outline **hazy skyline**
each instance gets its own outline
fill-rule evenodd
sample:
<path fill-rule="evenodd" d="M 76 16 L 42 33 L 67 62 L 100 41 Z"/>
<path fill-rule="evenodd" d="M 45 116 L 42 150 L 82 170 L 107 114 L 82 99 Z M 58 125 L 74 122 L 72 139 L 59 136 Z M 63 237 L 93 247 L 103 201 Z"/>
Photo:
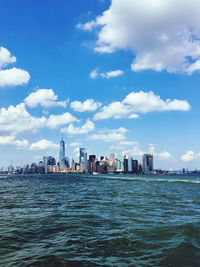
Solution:
<path fill-rule="evenodd" d="M 0 166 L 8 166 L 11 160 L 16 165 L 38 161 L 45 155 L 52 155 L 58 160 L 60 142 L 62 134 L 66 144 L 66 155 L 78 161 L 78 147 L 85 147 L 90 153 L 98 156 L 113 153 L 117 153 L 120 160 L 126 152 L 140 161 L 143 153 L 153 153 L 155 168 L 181 168 L 200 169 L 199 115 L 200 111 L 200 5 L 199 1 L 159 0 L 90 0 L 48 1 L 2 0 L 0 4 L 0 145 Z"/>

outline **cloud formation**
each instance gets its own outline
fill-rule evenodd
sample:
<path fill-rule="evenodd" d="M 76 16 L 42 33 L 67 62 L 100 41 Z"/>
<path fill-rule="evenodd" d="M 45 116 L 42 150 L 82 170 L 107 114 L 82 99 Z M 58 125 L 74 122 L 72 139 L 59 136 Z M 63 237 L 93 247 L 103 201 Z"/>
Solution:
<path fill-rule="evenodd" d="M 67 112 L 60 115 L 51 115 L 48 117 L 43 116 L 41 117 L 35 117 L 33 116 L 27 111 L 24 103 L 22 103 L 16 106 L 16 107 L 11 105 L 7 109 L 5 108 L 1 108 L 0 111 L 0 135 L 12 135 L 14 136 L 20 133 L 25 132 L 36 132 L 38 129 L 46 127 L 53 129 L 56 128 L 61 125 L 67 124 L 74 121 L 79 121 L 74 116 Z"/>
<path fill-rule="evenodd" d="M 59 145 L 52 142 L 48 140 L 44 139 L 43 139 L 39 141 L 31 144 L 30 149 L 31 150 L 44 150 L 52 148 L 54 149 L 58 149 L 59 147 Z"/>
<path fill-rule="evenodd" d="M 28 83 L 30 79 L 30 76 L 28 72 L 22 69 L 16 68 L 7 69 L 5 70 L 1 68 L 8 66 L 6 65 L 14 63 L 16 62 L 16 57 L 12 56 L 11 55 L 11 54 L 6 48 L 2 47 L 0 47 L 0 87 L 11 86 L 16 86 L 23 85 Z"/>
<path fill-rule="evenodd" d="M 164 0 L 160 1 L 156 0 L 112 0 L 110 7 L 94 20 L 88 22 L 84 24 L 79 23 L 78 28 L 84 30 L 91 31 L 95 29 L 98 33 L 98 38 L 94 50 L 100 53 L 112 53 L 118 50 L 131 50 L 135 58 L 131 66 L 133 71 L 139 71 L 149 69 L 157 71 L 165 70 L 169 72 L 184 72 L 190 74 L 197 70 L 200 70 L 200 32 L 199 28 L 200 20 L 200 9 L 199 0 L 194 0 L 190 1 L 186 0 Z"/>
<path fill-rule="evenodd" d="M 101 130 L 96 134 L 91 135 L 86 139 L 91 140 L 101 140 L 105 142 L 118 142 L 126 139 L 124 135 L 128 130 L 126 128 L 122 127 L 121 127 L 117 129 L 107 129 Z"/>
<path fill-rule="evenodd" d="M 52 89 L 38 89 L 37 91 L 32 93 L 27 97 L 24 100 L 25 104 L 30 107 L 32 107 L 32 108 L 37 106 L 40 105 L 45 108 L 58 107 L 58 106 L 65 107 L 67 106 L 67 100 L 65 101 L 57 101 L 58 96 L 56 95 Z"/>
<path fill-rule="evenodd" d="M 8 65 L 16 62 L 16 57 L 11 55 L 12 54 L 8 51 L 9 50 L 3 47 L 0 47 L 0 68 L 6 67 Z"/>
<path fill-rule="evenodd" d="M 107 78 L 107 79 L 123 75 L 123 71 L 121 70 L 115 70 L 104 73 L 99 73 L 97 68 L 93 70 L 92 70 L 90 74 L 90 78 L 93 79 L 101 77 L 103 78 Z"/>
<path fill-rule="evenodd" d="M 60 115 L 50 115 L 46 122 L 46 126 L 52 129 L 54 129 L 61 125 L 67 124 L 71 122 L 77 121 L 78 122 L 79 120 L 71 114 L 69 112 L 65 112 L 67 113 L 64 113 Z"/>
<path fill-rule="evenodd" d="M 29 143 L 28 140 L 15 140 L 15 136 L 7 135 L 3 135 L 5 136 L 0 136 L 0 145 L 9 145 L 17 149 L 24 149 L 28 148 Z"/>
<path fill-rule="evenodd" d="M 191 108 L 188 102 L 184 100 L 176 100 L 178 99 L 170 100 L 171 99 L 163 100 L 159 96 L 154 94 L 152 91 L 148 92 L 138 91 L 140 92 L 133 92 L 129 94 L 120 102 L 118 101 L 110 103 L 108 106 L 104 106 L 99 112 L 94 115 L 94 120 L 98 120 L 112 118 L 116 119 L 125 118 L 129 118 L 131 119 L 140 117 L 137 113 L 144 114 L 150 112 L 173 111 L 177 110 L 178 111 L 187 111 Z"/>
<path fill-rule="evenodd" d="M 196 153 L 192 151 L 188 150 L 190 151 L 185 152 L 187 153 L 181 156 L 181 160 L 185 162 L 194 161 L 192 160 L 200 159 L 200 153 Z"/>
<path fill-rule="evenodd" d="M 21 132 L 30 131 L 35 131 L 40 128 L 44 127 L 46 123 L 46 119 L 43 115 L 43 117 L 35 117 L 31 115 L 30 114 L 26 109 L 24 103 L 22 103 L 16 106 L 9 106 L 8 109 L 2 108 L 0 110 L 0 134 L 10 134 L 15 135 Z"/>
<path fill-rule="evenodd" d="M 95 125 L 92 121 L 88 120 L 87 121 L 84 125 L 83 125 L 80 127 L 76 127 L 71 123 L 68 127 L 60 129 L 62 133 L 66 133 L 70 135 L 72 135 L 85 134 L 94 130 L 95 126 Z"/>
<path fill-rule="evenodd" d="M 101 106 L 102 104 L 100 102 L 96 102 L 92 99 L 88 99 L 83 102 L 79 101 L 75 101 L 71 102 L 71 105 L 70 105 L 72 109 L 78 112 L 94 111 L 95 110 Z"/>

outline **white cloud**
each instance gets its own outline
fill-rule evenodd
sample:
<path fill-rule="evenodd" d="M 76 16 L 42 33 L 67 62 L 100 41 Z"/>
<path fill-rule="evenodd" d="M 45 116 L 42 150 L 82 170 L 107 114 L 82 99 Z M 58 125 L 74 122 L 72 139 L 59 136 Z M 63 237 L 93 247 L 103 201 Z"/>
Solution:
<path fill-rule="evenodd" d="M 71 102 L 71 108 L 76 111 L 81 112 L 89 111 L 93 111 L 95 110 L 102 105 L 100 102 L 96 102 L 92 99 L 88 99 L 83 102 L 79 101 L 75 101 Z"/>
<path fill-rule="evenodd" d="M 71 122 L 78 121 L 76 122 L 80 121 L 68 112 L 67 112 L 65 113 L 64 113 L 60 115 L 50 115 L 48 119 L 47 118 L 46 126 L 53 129 L 56 128 L 61 125 L 67 124 Z"/>
<path fill-rule="evenodd" d="M 0 87 L 7 86 L 16 86 L 23 85 L 28 83 L 30 79 L 30 76 L 28 72 L 24 70 L 17 68 L 12 68 L 10 69 L 4 70 L 0 70 Z"/>
<path fill-rule="evenodd" d="M 91 21 L 89 22 L 88 22 L 84 24 L 81 23 L 77 24 L 77 28 L 83 30 L 91 31 L 95 25 L 96 24 L 95 21 Z"/>
<path fill-rule="evenodd" d="M 46 122 L 46 118 L 44 116 L 42 117 L 35 117 L 31 116 L 29 112 L 26 110 L 25 105 L 26 104 L 22 103 L 16 106 L 9 106 L 8 109 L 2 108 L 0 110 L 0 134 L 4 134 L 15 135 L 21 132 L 30 131 L 35 131 L 40 128 L 45 126 Z"/>
<path fill-rule="evenodd" d="M 194 63 L 189 66 L 187 71 L 190 76 L 193 72 L 200 70 L 200 60 L 196 60 Z"/>
<path fill-rule="evenodd" d="M 164 111 L 187 111 L 191 108 L 188 102 L 184 100 L 180 100 L 176 99 L 172 100 L 168 99 L 163 101 L 159 96 L 154 94 L 152 91 L 148 92 L 138 91 L 140 92 L 133 92 L 127 95 L 121 102 L 117 101 L 111 103 L 107 106 L 102 107 L 100 111 L 94 115 L 94 120 L 106 119 L 111 118 L 117 119 L 124 118 L 130 118 L 134 119 L 139 117 L 137 113 L 159 112 Z"/>
<path fill-rule="evenodd" d="M 22 103 L 16 106 L 16 107 L 11 105 L 7 109 L 5 108 L 1 108 L 0 111 L 0 135 L 11 135 L 15 136 L 20 133 L 25 132 L 36 132 L 38 129 L 46 127 L 53 129 L 56 128 L 61 125 L 69 123 L 74 121 L 78 121 L 74 116 L 67 112 L 60 115 L 50 115 L 49 118 L 45 117 L 46 116 L 39 117 L 35 117 L 33 116 L 27 111 L 24 103 Z"/>
<path fill-rule="evenodd" d="M 72 142 L 74 143 L 70 143 L 69 146 L 72 147 L 78 147 L 82 145 L 82 143 L 76 142 Z"/>
<path fill-rule="evenodd" d="M 181 160 L 185 162 L 188 162 L 196 159 L 200 159 L 200 153 L 196 153 L 192 151 L 187 151 L 187 153 L 181 156 Z"/>
<path fill-rule="evenodd" d="M 45 139 L 43 139 L 39 141 L 31 144 L 30 149 L 31 150 L 45 150 L 53 148 L 54 149 L 58 149 L 59 147 L 59 145 Z"/>
<path fill-rule="evenodd" d="M 3 70 L 1 68 L 5 67 L 9 64 L 16 62 L 16 57 L 12 56 L 11 55 L 9 51 L 5 48 L 4 47 L 0 47 L 0 87 L 9 86 L 16 86 L 23 85 L 28 83 L 30 79 L 30 76 L 28 72 L 24 70 L 17 68 L 14 67 L 14 68 Z"/>
<path fill-rule="evenodd" d="M 52 89 L 38 89 L 37 91 L 32 93 L 27 97 L 24 100 L 25 104 L 30 107 L 35 107 L 39 105 L 40 105 L 45 108 L 55 107 L 59 106 L 64 107 L 66 107 L 67 100 L 63 101 L 57 101 L 58 96 L 56 95 Z"/>
<path fill-rule="evenodd" d="M 90 78 L 93 79 L 97 78 L 99 74 L 97 71 L 97 69 L 93 69 L 95 70 L 92 70 L 90 74 Z"/>
<path fill-rule="evenodd" d="M 12 145 L 13 146 L 17 149 L 27 149 L 29 145 L 29 144 L 28 140 L 16 140 L 11 143 Z"/>
<path fill-rule="evenodd" d="M 4 136 L 0 136 L 0 145 L 6 145 L 11 143 L 11 141 L 12 143 L 15 137 L 13 136 L 6 135 Z"/>
<path fill-rule="evenodd" d="M 87 30 L 92 31 L 95 27 L 98 32 L 98 38 L 94 50 L 100 53 L 111 53 L 120 50 L 130 50 L 134 53 L 135 58 L 131 67 L 133 71 L 138 71 L 148 69 L 152 69 L 156 71 L 166 70 L 169 72 L 186 72 L 190 73 L 200 68 L 196 66 L 192 71 L 191 65 L 200 60 L 200 32 L 199 28 L 200 20 L 200 9 L 199 0 L 194 0 L 190 1 L 186 0 L 158 0 L 112 0 L 110 7 L 94 20 L 83 24 L 79 24 L 78 27 L 83 30 Z"/>
<path fill-rule="evenodd" d="M 15 136 L 7 135 L 3 135 L 5 136 L 0 136 L 0 145 L 9 145 L 17 149 L 24 149 L 28 148 L 29 143 L 28 140 L 15 140 Z"/>
<path fill-rule="evenodd" d="M 139 118 L 139 115 L 138 114 L 134 114 L 134 113 L 128 116 L 129 119 L 135 119 Z"/>
<path fill-rule="evenodd" d="M 164 151 L 162 152 L 157 154 L 156 157 L 160 160 L 166 160 L 171 158 L 172 157 L 170 153 L 166 151 Z"/>
<path fill-rule="evenodd" d="M 100 77 L 109 79 L 110 78 L 111 78 L 123 75 L 125 73 L 121 70 L 115 70 L 109 71 L 105 73 L 99 73 L 97 68 L 93 70 L 92 70 L 90 74 L 90 78 L 93 79 Z"/>
<path fill-rule="evenodd" d="M 174 110 L 187 111 L 191 108 L 187 101 L 174 99 L 175 100 L 166 99 L 168 100 L 163 100 L 159 97 L 161 96 L 155 95 L 152 91 L 148 92 L 145 92 L 142 91 L 138 92 L 133 92 L 126 96 L 122 103 L 132 106 L 135 112 L 144 113 L 158 111 L 172 111 Z"/>
<path fill-rule="evenodd" d="M 122 102 L 116 101 L 118 102 L 113 102 L 107 106 L 102 107 L 102 108 L 99 112 L 95 114 L 93 119 L 96 120 L 106 119 L 111 118 L 118 119 L 123 118 L 128 116 L 128 114 L 132 113 L 132 111 L 129 106 L 125 106 Z"/>
<path fill-rule="evenodd" d="M 62 128 L 61 131 L 62 133 L 66 133 L 71 135 L 84 134 L 85 134 L 94 130 L 95 126 L 95 125 L 92 121 L 88 120 L 87 121 L 84 125 L 83 125 L 80 127 L 76 127 L 72 124 L 71 124 L 67 127 L 66 128 Z"/>
<path fill-rule="evenodd" d="M 105 73 L 104 76 L 105 74 L 105 78 L 110 78 L 119 76 L 123 75 L 123 71 L 121 70 L 113 70 L 115 71 L 110 71 Z"/>
<path fill-rule="evenodd" d="M 91 140 L 101 140 L 105 142 L 118 142 L 126 139 L 124 135 L 128 130 L 126 128 L 122 127 L 121 127 L 117 129 L 105 129 L 101 130 L 96 134 L 91 135 L 86 139 Z"/>
<path fill-rule="evenodd" d="M 96 134 L 92 135 L 87 139 L 90 140 L 101 140 L 105 142 L 113 142 L 120 141 L 125 139 L 124 135 L 121 133 L 110 133 L 106 134 Z"/>
<path fill-rule="evenodd" d="M 11 64 L 16 62 L 16 58 L 15 56 L 11 56 L 11 54 L 6 48 L 2 47 L 0 47 L 0 68 L 5 67 L 9 64 Z"/>

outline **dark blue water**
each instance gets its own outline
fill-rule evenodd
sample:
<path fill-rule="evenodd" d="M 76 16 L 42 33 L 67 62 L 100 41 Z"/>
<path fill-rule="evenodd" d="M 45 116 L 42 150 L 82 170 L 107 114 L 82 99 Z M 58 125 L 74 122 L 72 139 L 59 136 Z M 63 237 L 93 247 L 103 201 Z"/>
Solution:
<path fill-rule="evenodd" d="M 0 266 L 95 266 L 200 266 L 200 178 L 196 177 L 139 176 L 119 175 L 43 175 L 39 176 L 22 176 L 0 177 Z"/>

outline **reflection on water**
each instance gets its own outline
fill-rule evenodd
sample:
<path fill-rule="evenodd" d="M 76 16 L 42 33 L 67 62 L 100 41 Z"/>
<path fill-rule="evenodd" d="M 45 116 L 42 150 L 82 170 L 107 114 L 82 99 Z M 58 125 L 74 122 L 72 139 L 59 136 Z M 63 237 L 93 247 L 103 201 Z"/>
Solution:
<path fill-rule="evenodd" d="M 74 175 L 65 175 L 17 176 L 0 177 L 0 266 L 142 266 L 200 266 L 200 178 L 196 177 L 176 176 L 171 177 L 163 176 L 98 175 Z"/>

